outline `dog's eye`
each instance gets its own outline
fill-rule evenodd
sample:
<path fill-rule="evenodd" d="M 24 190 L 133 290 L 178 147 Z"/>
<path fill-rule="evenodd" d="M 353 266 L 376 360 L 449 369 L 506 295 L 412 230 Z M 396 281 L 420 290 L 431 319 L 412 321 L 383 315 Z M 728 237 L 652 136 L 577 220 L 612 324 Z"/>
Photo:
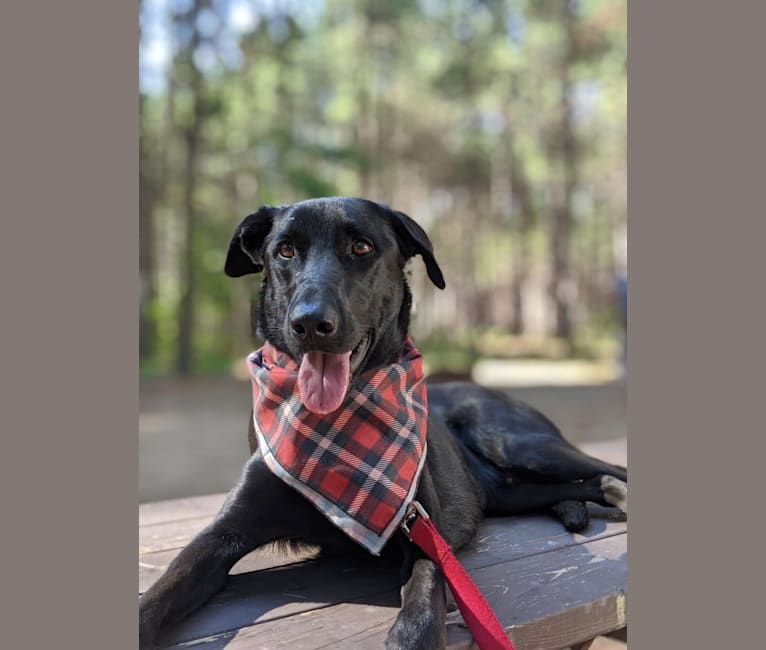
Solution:
<path fill-rule="evenodd" d="M 352 252 L 354 255 L 361 256 L 367 255 L 373 251 L 373 247 L 371 243 L 367 241 L 363 240 L 357 240 L 352 246 Z"/>
<path fill-rule="evenodd" d="M 288 242 L 281 242 L 278 246 L 278 252 L 281 257 L 288 259 L 294 257 L 294 247 L 292 243 Z"/>

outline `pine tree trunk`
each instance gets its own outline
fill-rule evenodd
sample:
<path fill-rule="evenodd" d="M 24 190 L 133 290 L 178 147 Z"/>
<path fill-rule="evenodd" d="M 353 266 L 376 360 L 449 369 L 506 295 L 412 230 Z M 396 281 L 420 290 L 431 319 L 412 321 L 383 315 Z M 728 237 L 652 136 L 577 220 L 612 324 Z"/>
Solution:
<path fill-rule="evenodd" d="M 196 0 L 193 9 L 189 15 L 189 24 L 193 26 L 193 34 L 185 59 L 189 77 L 188 81 L 193 103 L 191 121 L 183 131 L 186 153 L 186 158 L 183 176 L 183 216 L 184 240 L 180 260 L 181 298 L 179 308 L 179 323 L 176 368 L 179 375 L 184 376 L 192 374 L 194 370 L 194 330 L 196 313 L 195 306 L 196 293 L 195 244 L 198 217 L 195 202 L 195 192 L 198 176 L 198 163 L 203 117 L 202 76 L 194 61 L 194 53 L 200 43 L 200 35 L 195 25 L 197 16 L 205 4 L 205 0 Z"/>
<path fill-rule="evenodd" d="M 571 281 L 572 199 L 577 183 L 577 148 L 573 120 L 571 69 L 576 57 L 574 28 L 575 12 L 573 0 L 567 0 L 562 3 L 563 14 L 562 19 L 565 37 L 564 53 L 562 57 L 560 70 L 561 88 L 559 140 L 563 173 L 563 181 L 558 191 L 552 217 L 551 252 L 552 271 L 549 292 L 554 306 L 555 320 L 554 334 L 565 341 L 571 350 L 573 339 L 569 285 Z"/>
<path fill-rule="evenodd" d="M 156 346 L 156 324 L 150 310 L 156 296 L 156 258 L 154 224 L 154 209 L 157 193 L 148 168 L 150 156 L 147 150 L 146 115 L 146 96 L 140 93 L 139 100 L 139 276 L 140 284 L 139 307 L 139 359 L 144 360 L 153 356 Z M 139 13 L 143 8 L 143 0 L 139 3 Z M 139 25 L 139 39 L 143 36 Z"/>
<path fill-rule="evenodd" d="M 139 142 L 139 270 L 140 278 L 139 353 L 140 359 L 148 359 L 155 353 L 156 325 L 150 310 L 156 296 L 156 267 L 154 225 L 154 210 L 156 191 L 149 173 L 149 155 L 147 151 L 146 136 L 144 130 L 146 97 L 140 95 L 140 126 L 141 130 Z"/>
<path fill-rule="evenodd" d="M 535 208 L 530 184 L 518 158 L 513 152 L 513 144 L 510 148 L 512 193 L 519 203 L 520 213 L 514 221 L 515 225 L 514 232 L 513 275 L 511 289 L 512 313 L 511 332 L 515 335 L 522 335 L 525 330 L 525 319 L 523 293 L 528 279 L 530 260 L 529 242 L 532 228 L 535 222 Z"/>

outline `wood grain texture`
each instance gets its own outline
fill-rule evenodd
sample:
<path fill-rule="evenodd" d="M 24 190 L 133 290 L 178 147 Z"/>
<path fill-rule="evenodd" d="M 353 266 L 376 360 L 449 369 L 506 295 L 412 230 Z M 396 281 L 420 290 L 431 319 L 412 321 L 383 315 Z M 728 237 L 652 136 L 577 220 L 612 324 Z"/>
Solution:
<path fill-rule="evenodd" d="M 627 626 L 627 522 L 614 511 L 589 504 L 593 519 L 584 534 L 568 534 L 553 517 L 541 516 L 487 519 L 470 545 L 458 554 L 519 649 L 553 650 L 568 647 Z M 242 650 L 259 648 L 300 650 L 380 648 L 400 606 L 396 571 L 374 559 L 342 558 L 311 559 L 311 553 L 284 557 L 267 548 L 246 556 L 235 567 L 225 589 L 165 638 L 168 647 Z M 139 588 L 142 592 L 158 577 L 185 544 L 207 524 L 223 503 L 224 494 L 140 505 L 139 513 Z M 452 650 L 472 648 L 472 639 L 455 613 L 448 624 L 448 648 Z M 626 443 L 618 441 L 585 451 L 625 465 Z"/>
<path fill-rule="evenodd" d="M 175 499 L 141 504 L 139 508 L 139 520 L 141 526 L 158 524 L 196 517 L 211 517 L 218 512 L 225 498 L 225 494 L 213 494 L 196 497 Z"/>
<path fill-rule="evenodd" d="M 330 568 L 331 562 L 316 562 L 311 572 L 317 571 L 306 585 L 297 575 L 272 575 L 276 582 L 265 579 L 265 571 L 255 585 L 248 580 L 231 586 L 208 606 L 206 614 L 193 617 L 166 639 L 170 644 L 198 640 L 193 647 L 239 649 L 290 647 L 295 650 L 308 650 L 328 647 L 346 650 L 382 647 L 384 638 L 398 611 L 398 593 L 392 576 L 367 570 L 332 584 L 321 577 L 334 575 L 340 565 Z M 627 613 L 624 588 L 626 579 L 625 536 L 621 534 L 472 571 L 472 575 L 519 650 L 526 648 L 562 648 L 625 626 Z M 458 621 L 448 625 L 448 649 L 462 650 L 473 647 L 470 634 Z M 298 602 L 284 587 L 299 589 L 306 600 Z"/>
<path fill-rule="evenodd" d="M 518 648 L 562 648 L 626 626 L 627 552 L 625 534 L 614 536 L 474 571 L 470 573 Z M 449 648 L 471 648 L 471 636 L 465 628 L 451 627 L 448 631 Z"/>

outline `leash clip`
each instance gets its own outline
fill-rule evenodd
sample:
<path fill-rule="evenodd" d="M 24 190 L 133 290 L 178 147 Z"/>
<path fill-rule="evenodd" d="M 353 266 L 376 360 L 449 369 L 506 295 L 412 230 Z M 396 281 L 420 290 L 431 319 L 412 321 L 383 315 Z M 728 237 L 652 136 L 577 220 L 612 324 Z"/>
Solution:
<path fill-rule="evenodd" d="M 429 515 L 422 505 L 417 500 L 413 500 L 409 505 L 406 513 L 400 525 L 400 526 L 410 540 L 412 541 L 410 534 L 411 526 L 417 516 L 419 516 L 423 519 L 426 520 L 430 519 Z"/>

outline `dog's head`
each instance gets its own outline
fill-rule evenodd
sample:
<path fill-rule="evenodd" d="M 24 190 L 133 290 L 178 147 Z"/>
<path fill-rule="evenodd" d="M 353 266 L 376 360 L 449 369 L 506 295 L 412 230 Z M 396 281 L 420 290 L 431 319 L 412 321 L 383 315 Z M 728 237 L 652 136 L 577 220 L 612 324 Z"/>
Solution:
<path fill-rule="evenodd" d="M 258 326 L 261 335 L 278 349 L 289 354 L 300 366 L 298 383 L 304 405 L 314 412 L 327 413 L 338 409 L 346 394 L 351 380 L 361 372 L 393 362 L 399 353 L 407 329 L 411 299 L 403 271 L 406 261 L 417 254 L 423 257 L 429 278 L 438 288 L 444 288 L 445 284 L 430 241 L 420 226 L 407 215 L 368 200 L 355 198 L 314 199 L 279 207 L 265 206 L 247 217 L 236 229 L 230 244 L 225 265 L 226 274 L 233 277 L 265 271 L 258 313 Z"/>

